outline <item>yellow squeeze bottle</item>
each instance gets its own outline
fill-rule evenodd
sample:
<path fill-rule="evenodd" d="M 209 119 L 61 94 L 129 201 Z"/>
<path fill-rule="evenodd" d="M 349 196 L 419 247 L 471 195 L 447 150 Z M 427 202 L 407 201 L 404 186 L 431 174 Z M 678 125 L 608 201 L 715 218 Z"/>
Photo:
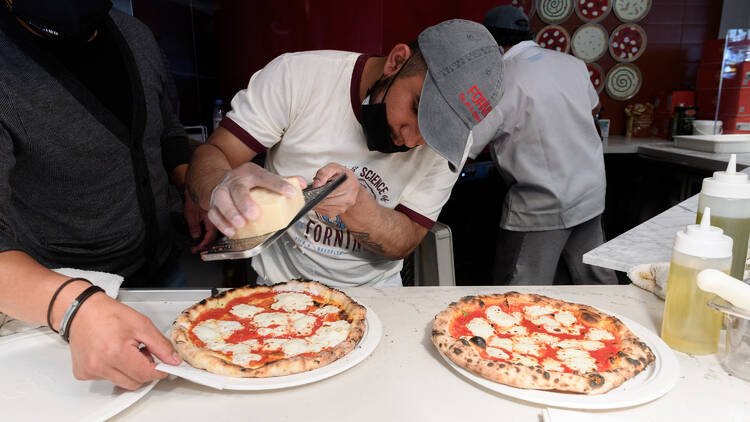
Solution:
<path fill-rule="evenodd" d="M 703 291 L 697 286 L 697 275 L 700 271 L 710 268 L 729 273 L 731 262 L 733 241 L 719 228 L 711 226 L 711 209 L 706 207 L 700 225 L 690 225 L 683 231 L 676 233 L 670 266 L 661 333 L 661 337 L 671 348 L 683 352 L 698 355 L 716 353 L 722 321 L 722 314 L 706 305 L 714 294 Z"/>
<path fill-rule="evenodd" d="M 736 155 L 732 153 L 726 171 L 714 172 L 712 177 L 704 179 L 699 197 L 698 210 L 696 224 L 701 221 L 702 210 L 707 207 L 712 209 L 711 224 L 722 229 L 725 234 L 733 239 L 733 259 L 730 273 L 732 277 L 743 280 L 745 265 L 748 253 L 748 241 L 750 237 L 750 181 L 747 174 L 736 172 Z"/>

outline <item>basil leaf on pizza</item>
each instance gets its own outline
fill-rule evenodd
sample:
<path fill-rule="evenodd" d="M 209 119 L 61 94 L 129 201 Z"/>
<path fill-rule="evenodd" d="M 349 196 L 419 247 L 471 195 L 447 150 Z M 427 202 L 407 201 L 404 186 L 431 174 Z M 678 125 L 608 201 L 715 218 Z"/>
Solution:
<path fill-rule="evenodd" d="M 571 303 L 538 295 L 511 292 L 502 294 L 465 297 L 449 306 L 435 317 L 432 334 L 432 341 L 440 351 L 460 367 L 490 380 L 520 388 L 587 394 L 601 394 L 613 389 L 645 369 L 655 358 L 653 352 L 618 319 L 589 306 Z"/>
<path fill-rule="evenodd" d="M 354 348 L 364 335 L 366 309 L 341 292 L 316 282 L 294 280 L 273 286 L 245 287 L 230 290 L 201 301 L 182 312 L 172 326 L 171 339 L 181 357 L 192 366 L 216 374 L 235 377 L 268 377 L 288 375 L 322 367 L 344 356 Z"/>

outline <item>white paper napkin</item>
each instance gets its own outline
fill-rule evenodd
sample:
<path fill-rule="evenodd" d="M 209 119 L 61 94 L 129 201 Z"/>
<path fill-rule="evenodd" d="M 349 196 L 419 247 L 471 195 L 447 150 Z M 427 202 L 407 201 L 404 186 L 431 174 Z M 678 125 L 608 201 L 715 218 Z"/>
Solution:
<path fill-rule="evenodd" d="M 635 285 L 653 293 L 660 298 L 664 299 L 666 295 L 667 281 L 669 273 L 669 262 L 659 262 L 661 263 L 642 264 L 635 266 L 628 271 L 628 276 L 633 283 Z"/>
<path fill-rule="evenodd" d="M 183 361 L 180 365 L 176 366 L 166 364 L 161 362 L 155 357 L 153 358 L 158 362 L 155 369 L 167 373 L 186 379 L 199 384 L 204 385 L 221 390 L 225 388 L 226 382 L 223 376 L 212 374 L 202 370 L 193 367 Z"/>
<path fill-rule="evenodd" d="M 545 422 L 627 422 L 633 420 L 619 417 L 611 416 L 600 413 L 591 413 L 553 408 L 547 408 L 542 411 L 542 421 Z"/>
<path fill-rule="evenodd" d="M 124 280 L 120 275 L 102 272 L 91 271 L 69 268 L 61 268 L 51 270 L 71 278 L 75 277 L 86 278 L 94 284 L 104 289 L 106 294 L 112 298 L 116 298 L 118 294 L 120 286 Z M 0 336 L 8 335 L 27 331 L 38 327 L 41 325 L 32 324 L 12 318 L 0 313 Z"/>

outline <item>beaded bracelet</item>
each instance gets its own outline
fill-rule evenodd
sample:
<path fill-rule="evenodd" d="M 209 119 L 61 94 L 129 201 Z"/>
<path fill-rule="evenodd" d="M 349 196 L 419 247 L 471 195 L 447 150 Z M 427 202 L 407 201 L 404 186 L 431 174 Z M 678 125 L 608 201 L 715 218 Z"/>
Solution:
<path fill-rule="evenodd" d="M 82 292 L 70 305 L 66 311 L 61 322 L 59 333 L 65 342 L 69 342 L 70 326 L 82 303 L 94 294 L 98 292 L 105 292 L 102 288 L 96 285 L 92 285 Z"/>
<path fill-rule="evenodd" d="M 53 295 L 48 306 L 47 315 L 47 325 L 53 332 L 58 333 L 58 330 L 56 330 L 52 327 L 51 318 L 51 314 L 54 303 L 58 295 L 64 287 L 71 283 L 75 281 L 84 281 L 92 284 L 90 281 L 84 278 L 72 278 L 67 280 L 59 286 Z"/>

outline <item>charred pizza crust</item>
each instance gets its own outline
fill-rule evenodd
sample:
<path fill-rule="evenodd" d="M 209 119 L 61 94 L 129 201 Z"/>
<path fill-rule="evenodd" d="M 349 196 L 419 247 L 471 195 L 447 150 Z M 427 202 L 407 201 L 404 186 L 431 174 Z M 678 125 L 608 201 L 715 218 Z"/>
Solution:
<path fill-rule="evenodd" d="M 504 294 L 465 297 L 456 302 L 452 303 L 435 317 L 432 335 L 433 342 L 440 351 L 459 366 L 490 380 L 520 388 L 589 394 L 602 394 L 614 388 L 636 375 L 654 361 L 655 357 L 650 348 L 637 337 L 618 319 L 589 306 L 571 303 L 539 295 L 509 292 Z M 590 327 L 607 330 L 619 340 L 618 352 L 609 358 L 610 368 L 604 371 L 570 372 L 546 370 L 540 365 L 530 365 L 486 358 L 480 355 L 480 350 L 486 348 L 488 339 L 476 336 L 469 339 L 453 337 L 450 332 L 452 322 L 460 315 L 473 310 L 480 310 L 495 304 L 509 306 L 526 303 L 541 306 L 548 305 L 560 311 L 568 311 L 574 314 L 578 322 Z"/>
<path fill-rule="evenodd" d="M 363 337 L 365 330 L 366 309 L 341 292 L 314 281 L 294 280 L 286 283 L 280 283 L 272 286 L 242 287 L 222 292 L 201 301 L 183 311 L 173 324 L 171 339 L 180 356 L 192 366 L 216 374 L 234 377 L 274 377 L 309 371 L 329 364 L 349 353 Z M 320 306 L 333 305 L 340 307 L 346 321 L 350 323 L 350 329 L 347 337 L 330 349 L 326 349 L 312 355 L 308 354 L 295 356 L 256 365 L 249 363 L 245 365 L 239 365 L 221 353 L 199 346 L 192 341 L 189 333 L 195 321 L 207 311 L 224 308 L 231 300 L 259 293 L 274 292 L 306 292 L 324 299 Z"/>

